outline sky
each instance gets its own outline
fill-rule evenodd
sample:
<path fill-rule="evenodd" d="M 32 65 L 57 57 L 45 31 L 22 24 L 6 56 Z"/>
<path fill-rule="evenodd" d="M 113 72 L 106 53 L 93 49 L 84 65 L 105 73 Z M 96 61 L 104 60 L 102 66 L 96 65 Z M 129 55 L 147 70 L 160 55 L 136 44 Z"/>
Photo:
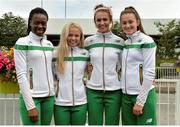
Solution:
<path fill-rule="evenodd" d="M 113 14 L 113 18 L 115 19 L 119 19 L 120 12 L 126 7 L 129 6 L 134 6 L 139 13 L 140 17 L 144 19 L 180 19 L 180 0 L 0 0 L 0 17 L 5 13 L 9 12 L 13 12 L 14 15 L 17 15 L 26 18 L 28 17 L 30 10 L 36 7 L 42 7 L 47 11 L 50 18 L 93 18 L 93 8 L 98 4 L 102 3 L 107 6 L 111 6 L 112 8 Z"/>

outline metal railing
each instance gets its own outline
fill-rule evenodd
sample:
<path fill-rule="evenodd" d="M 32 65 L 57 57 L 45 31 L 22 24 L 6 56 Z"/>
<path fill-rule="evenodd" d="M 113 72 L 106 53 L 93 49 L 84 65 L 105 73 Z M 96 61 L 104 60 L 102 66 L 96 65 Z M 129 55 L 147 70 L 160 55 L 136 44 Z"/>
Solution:
<path fill-rule="evenodd" d="M 172 66 L 173 67 L 156 67 L 156 79 L 180 79 L 180 73 L 176 71 L 176 68 Z"/>
<path fill-rule="evenodd" d="M 0 94 L 0 125 L 20 125 L 20 119 L 18 107 L 18 94 Z"/>
<path fill-rule="evenodd" d="M 180 96 L 180 80 L 176 79 L 157 79 L 156 82 L 157 99 L 158 100 L 157 105 L 157 111 L 158 121 L 158 125 L 180 125 L 180 115 L 179 117 L 180 111 L 180 100 L 178 99 Z"/>
<path fill-rule="evenodd" d="M 158 100 L 157 105 L 157 109 L 158 125 L 180 125 L 180 98 L 179 100 L 180 94 L 180 76 L 178 72 L 176 72 L 175 68 L 169 67 L 164 67 L 160 68 L 157 68 L 156 73 L 156 84 L 157 98 Z M 21 124 L 20 119 L 18 107 L 18 94 L 0 94 L 0 125 L 19 125 Z"/>

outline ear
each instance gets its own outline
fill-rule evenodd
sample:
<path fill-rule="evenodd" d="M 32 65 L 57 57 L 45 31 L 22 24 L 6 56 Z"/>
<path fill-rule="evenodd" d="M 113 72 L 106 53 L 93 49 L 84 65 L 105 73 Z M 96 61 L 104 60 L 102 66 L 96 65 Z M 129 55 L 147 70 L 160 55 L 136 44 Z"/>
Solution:
<path fill-rule="evenodd" d="M 140 26 L 140 20 L 138 18 L 137 22 L 137 26 Z"/>
<path fill-rule="evenodd" d="M 32 28 L 32 20 L 31 21 L 30 19 L 29 24 Z"/>

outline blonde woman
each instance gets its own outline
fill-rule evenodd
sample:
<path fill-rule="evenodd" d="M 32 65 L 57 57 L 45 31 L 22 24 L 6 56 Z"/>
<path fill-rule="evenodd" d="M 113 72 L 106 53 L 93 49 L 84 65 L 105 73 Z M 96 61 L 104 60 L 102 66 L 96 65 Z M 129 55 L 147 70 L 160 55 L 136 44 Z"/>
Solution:
<path fill-rule="evenodd" d="M 85 125 L 86 119 L 87 101 L 86 96 L 85 87 L 83 83 L 83 78 L 88 58 L 89 58 L 88 53 L 89 52 L 84 49 L 83 50 L 84 42 L 84 37 L 82 29 L 78 24 L 74 23 L 70 23 L 65 25 L 62 31 L 59 45 L 57 49 L 57 78 L 58 82 L 55 101 L 55 110 L 54 114 L 55 118 L 55 124 L 58 125 Z"/>

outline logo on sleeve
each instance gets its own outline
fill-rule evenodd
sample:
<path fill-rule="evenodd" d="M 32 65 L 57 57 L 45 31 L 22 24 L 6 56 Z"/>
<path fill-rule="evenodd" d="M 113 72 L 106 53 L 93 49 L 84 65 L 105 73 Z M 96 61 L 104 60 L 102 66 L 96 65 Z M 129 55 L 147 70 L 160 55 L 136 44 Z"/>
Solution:
<path fill-rule="evenodd" d="M 141 42 L 142 40 L 143 39 L 139 39 L 138 42 Z"/>
<path fill-rule="evenodd" d="M 87 55 L 87 53 L 86 52 L 82 52 L 81 55 Z"/>
<path fill-rule="evenodd" d="M 48 46 L 51 46 L 51 43 L 47 43 Z"/>
<path fill-rule="evenodd" d="M 119 40 L 115 40 L 115 42 L 119 43 L 121 41 Z"/>

